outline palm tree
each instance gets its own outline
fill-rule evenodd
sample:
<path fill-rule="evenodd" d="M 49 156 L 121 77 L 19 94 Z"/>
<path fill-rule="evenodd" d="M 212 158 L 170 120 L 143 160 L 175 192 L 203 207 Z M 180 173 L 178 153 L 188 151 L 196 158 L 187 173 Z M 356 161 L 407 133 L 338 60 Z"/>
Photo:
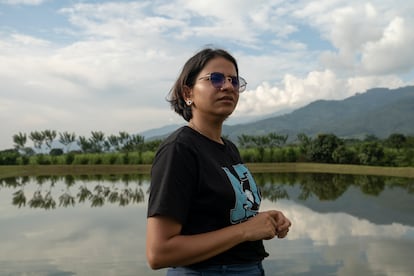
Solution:
<path fill-rule="evenodd" d="M 93 151 L 96 152 L 102 152 L 104 148 L 105 136 L 105 134 L 101 131 L 93 131 L 91 132 L 92 136 L 89 140 L 92 146 Z"/>
<path fill-rule="evenodd" d="M 25 147 L 25 145 L 27 141 L 27 135 L 24 133 L 19 132 L 18 134 L 13 135 L 13 142 L 15 143 L 14 147 L 20 152 L 22 152 Z"/>
<path fill-rule="evenodd" d="M 253 136 L 244 134 L 240 135 L 242 136 L 238 136 L 238 142 L 241 148 L 250 148 L 254 146 L 253 140 Z"/>
<path fill-rule="evenodd" d="M 82 152 L 87 153 L 87 152 L 91 152 L 92 150 L 92 145 L 88 139 L 87 139 L 83 136 L 79 136 L 79 141 L 77 142 L 79 147 L 81 148 Z"/>
<path fill-rule="evenodd" d="M 130 139 L 130 135 L 126 132 L 125 131 L 121 131 L 119 132 L 118 141 L 119 145 L 119 149 L 123 149 Z"/>
<path fill-rule="evenodd" d="M 63 144 L 65 146 L 66 150 L 66 152 L 69 152 L 70 148 L 70 146 L 69 145 L 73 143 L 75 141 L 76 137 L 75 133 L 70 133 L 66 131 L 62 133 L 59 133 L 59 142 Z"/>
<path fill-rule="evenodd" d="M 56 137 L 56 135 L 57 135 L 55 130 L 45 130 L 41 132 L 43 133 L 45 143 L 49 149 L 50 152 L 52 145 L 52 143 Z"/>
<path fill-rule="evenodd" d="M 119 149 L 119 140 L 118 136 L 114 135 L 111 135 L 107 137 L 107 141 L 105 142 L 105 146 L 108 151 L 112 150 L 113 151 L 118 151 Z"/>
<path fill-rule="evenodd" d="M 129 139 L 124 145 L 122 149 L 128 152 L 129 151 L 134 151 L 142 152 L 142 150 L 144 143 L 144 136 L 138 135 L 131 135 L 129 138 Z"/>
<path fill-rule="evenodd" d="M 39 150 L 40 150 L 45 139 L 44 134 L 42 132 L 36 131 L 32 131 L 34 132 L 30 132 L 29 138 L 33 141 L 34 145 L 35 148 Z"/>

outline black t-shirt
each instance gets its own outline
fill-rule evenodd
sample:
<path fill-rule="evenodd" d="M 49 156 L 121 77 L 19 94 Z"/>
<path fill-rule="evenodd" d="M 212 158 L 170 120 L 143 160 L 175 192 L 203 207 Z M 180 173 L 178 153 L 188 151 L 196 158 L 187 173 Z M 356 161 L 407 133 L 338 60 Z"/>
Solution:
<path fill-rule="evenodd" d="M 161 215 L 170 217 L 182 224 L 182 235 L 189 235 L 203 233 L 216 230 L 245 221 L 258 213 L 261 200 L 260 192 L 249 170 L 242 163 L 240 155 L 235 145 L 227 139 L 223 139 L 224 145 L 213 141 L 188 127 L 182 127 L 169 136 L 159 148 L 152 166 L 150 192 L 147 217 Z M 237 245 L 229 250 L 196 265 L 215 264 L 236 264 L 261 260 L 268 255 L 264 249 L 263 242 L 260 240 L 252 242 L 245 242 Z"/>

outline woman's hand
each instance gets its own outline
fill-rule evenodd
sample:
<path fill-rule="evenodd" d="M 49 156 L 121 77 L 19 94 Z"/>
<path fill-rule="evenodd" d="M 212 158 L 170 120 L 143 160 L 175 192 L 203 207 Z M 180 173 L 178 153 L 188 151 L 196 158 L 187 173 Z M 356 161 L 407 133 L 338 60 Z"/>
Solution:
<path fill-rule="evenodd" d="M 288 232 L 291 225 L 290 220 L 286 218 L 282 212 L 274 210 L 268 210 L 270 211 L 261 212 L 247 221 L 243 223 L 245 235 L 247 240 L 252 241 L 263 239 L 271 239 L 275 237 L 282 238 L 286 237 Z"/>

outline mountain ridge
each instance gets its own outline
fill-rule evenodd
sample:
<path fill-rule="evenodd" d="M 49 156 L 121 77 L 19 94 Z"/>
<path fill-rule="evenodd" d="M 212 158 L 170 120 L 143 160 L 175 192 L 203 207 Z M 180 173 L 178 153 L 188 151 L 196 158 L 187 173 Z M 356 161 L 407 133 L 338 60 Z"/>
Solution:
<path fill-rule="evenodd" d="M 373 135 L 379 138 L 385 138 L 394 133 L 400 133 L 406 135 L 414 135 L 414 86 L 406 86 L 394 89 L 382 88 L 376 88 L 370 89 L 363 93 L 358 93 L 342 100 L 326 100 L 322 99 L 316 100 L 308 104 L 289 113 L 247 123 L 243 123 L 223 126 L 223 134 L 234 141 L 242 134 L 251 135 L 265 135 L 272 132 L 282 135 L 288 135 L 290 141 L 294 140 L 300 132 L 309 136 L 314 136 L 321 133 L 331 133 L 342 138 L 353 138 L 362 139 L 367 135 Z M 156 130 L 157 135 L 151 135 L 151 131 L 143 132 L 146 139 L 161 138 L 169 134 L 173 128 L 168 125 L 168 132 L 166 128 L 161 128 Z M 175 125 L 176 128 L 181 125 Z"/>

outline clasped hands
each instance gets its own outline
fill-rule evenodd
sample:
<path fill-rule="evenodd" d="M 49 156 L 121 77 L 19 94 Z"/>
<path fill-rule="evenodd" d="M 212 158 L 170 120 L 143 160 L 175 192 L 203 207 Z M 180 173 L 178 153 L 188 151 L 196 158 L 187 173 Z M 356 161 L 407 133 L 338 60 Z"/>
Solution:
<path fill-rule="evenodd" d="M 273 238 L 277 236 L 280 239 L 286 237 L 288 233 L 291 226 L 291 221 L 287 218 L 286 218 L 282 212 L 275 210 L 271 210 L 265 211 L 259 213 L 255 216 L 251 218 L 244 223 L 247 228 L 245 233 L 247 234 L 247 239 L 251 241 L 262 239 L 268 240 Z"/>

